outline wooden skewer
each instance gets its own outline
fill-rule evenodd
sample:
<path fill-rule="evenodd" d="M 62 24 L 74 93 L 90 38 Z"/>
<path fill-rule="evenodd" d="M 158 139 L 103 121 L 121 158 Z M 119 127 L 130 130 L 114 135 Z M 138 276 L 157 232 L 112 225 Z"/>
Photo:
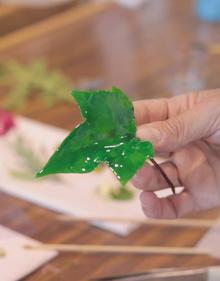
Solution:
<path fill-rule="evenodd" d="M 207 249 L 203 249 L 187 247 L 168 247 L 146 246 L 129 246 L 107 245 L 109 246 L 103 245 L 91 245 L 63 244 L 43 244 L 39 245 L 25 245 L 24 248 L 28 250 L 55 250 L 61 252 L 69 252 L 88 253 L 95 254 L 99 253 L 112 254 L 157 254 L 178 255 L 208 255 L 210 254 Z"/>
<path fill-rule="evenodd" d="M 219 223 L 218 225 L 216 220 L 192 219 L 177 219 L 173 220 L 163 219 L 149 219 L 131 218 L 109 217 L 104 218 L 102 217 L 93 217 L 79 218 L 71 216 L 65 215 L 60 215 L 56 216 L 56 218 L 61 221 L 74 222 L 80 221 L 89 222 L 94 222 L 98 221 L 103 222 L 127 223 L 137 224 L 152 225 L 158 225 L 185 227 L 199 227 L 204 228 L 211 227 L 215 226 L 216 228 L 220 228 L 220 224 Z"/>

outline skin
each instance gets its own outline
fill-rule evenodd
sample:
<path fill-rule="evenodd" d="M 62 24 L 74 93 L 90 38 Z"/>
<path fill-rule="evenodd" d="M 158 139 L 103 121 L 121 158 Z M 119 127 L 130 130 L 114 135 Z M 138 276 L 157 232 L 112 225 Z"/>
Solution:
<path fill-rule="evenodd" d="M 152 142 L 155 148 L 157 154 L 164 154 L 168 155 L 168 160 L 164 163 L 160 165 L 172 181 L 175 186 L 183 186 L 184 190 L 178 194 L 169 196 L 165 198 L 159 198 L 155 195 L 154 191 L 163 189 L 168 187 L 165 181 L 158 170 L 148 164 L 141 168 L 132 181 L 135 186 L 141 190 L 140 199 L 143 211 L 148 217 L 157 218 L 177 218 L 189 213 L 212 208 L 220 205 L 220 89 L 205 91 L 195 92 L 167 99 L 150 100 L 146 100 L 134 102 L 135 115 L 137 126 L 137 135 L 142 139 L 148 140 Z"/>

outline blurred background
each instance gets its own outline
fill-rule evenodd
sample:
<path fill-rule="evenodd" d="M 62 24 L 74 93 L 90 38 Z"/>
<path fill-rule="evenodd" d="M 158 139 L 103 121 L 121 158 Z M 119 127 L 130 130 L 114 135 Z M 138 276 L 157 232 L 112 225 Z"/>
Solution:
<path fill-rule="evenodd" d="M 220 0 L 111 0 L 0 0 L 0 109 L 5 109 L 15 113 L 69 130 L 81 121 L 80 113 L 70 95 L 72 89 L 94 89 L 119 87 L 133 100 L 175 96 L 185 92 L 220 87 Z M 160 226 L 142 226 L 128 237 L 124 238 L 94 228 L 82 222 L 70 224 L 58 221 L 52 217 L 52 212 L 30 203 L 0 192 L 0 219 L 3 224 L 42 241 L 60 243 L 82 243 L 154 245 L 193 246 L 200 239 L 207 229 L 185 228 L 180 229 Z M 120 272 L 136 270 L 143 271 L 147 268 L 179 266 L 197 266 L 213 264 L 213 260 L 207 257 L 196 257 L 189 259 L 188 257 L 152 256 L 119 256 L 115 258 L 104 256 L 76 256 L 72 259 L 67 259 L 63 254 L 58 259 L 43 269 L 33 277 L 25 279 L 29 281 L 50 280 L 86 280 L 77 277 Z M 219 209 L 200 214 L 202 218 L 219 218 Z M 54 279 L 53 275 L 60 275 L 60 279 Z"/>
<path fill-rule="evenodd" d="M 7 107 L 28 116 L 36 118 L 51 123 L 51 114 L 58 116 L 55 121 L 57 126 L 68 127 L 74 113 L 70 99 L 61 96 L 68 95 L 72 88 L 108 88 L 114 85 L 125 91 L 133 100 L 175 95 L 189 91 L 220 87 L 219 71 L 220 67 L 220 2 L 216 0 L 187 0 L 183 1 L 167 0 L 117 0 L 113 1 L 71 0 L 2 0 L 0 6 L 0 100 L 2 107 Z M 32 103 L 31 109 L 27 106 L 22 106 L 23 99 Z M 77 108 L 73 119 L 78 123 Z M 30 86 L 31 79 L 36 82 Z M 30 77 L 25 77 L 28 72 Z"/>

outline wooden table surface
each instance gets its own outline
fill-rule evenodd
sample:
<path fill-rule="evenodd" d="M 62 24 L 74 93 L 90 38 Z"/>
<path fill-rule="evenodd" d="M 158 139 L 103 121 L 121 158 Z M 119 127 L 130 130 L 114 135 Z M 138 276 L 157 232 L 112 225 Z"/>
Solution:
<path fill-rule="evenodd" d="M 220 56 L 211 54 L 207 51 L 210 45 L 220 43 L 220 25 L 204 23 L 195 18 L 192 7 L 194 3 L 190 0 L 179 1 L 171 0 L 150 0 L 142 7 L 132 10 L 127 9 L 113 3 L 92 4 L 91 2 L 80 5 L 70 5 L 54 8 L 36 10 L 0 5 L 0 61 L 10 58 L 23 62 L 28 62 L 36 58 L 46 58 L 51 69 L 59 68 L 73 81 L 73 85 L 84 79 L 101 81 L 103 87 L 109 87 L 115 85 L 123 89 L 133 99 L 169 96 L 198 87 L 203 88 L 211 88 L 220 87 Z M 54 212 L 4 194 L 0 192 L 0 223 L 11 228 L 43 242 L 56 243 L 82 243 L 136 245 L 193 246 L 204 233 L 206 229 L 151 226 L 142 226 L 125 238 L 113 234 L 96 228 L 84 223 L 71 223 L 57 221 Z M 198 257 L 157 255 L 138 256 L 130 255 L 97 255 L 75 254 L 60 254 L 57 258 L 26 278 L 25 281 L 54 281 L 85 280 L 110 274 L 132 273 L 158 267 L 185 266 L 195 266 L 219 264 L 219 261 L 203 256 Z M 79 112 L 75 105 L 67 105 L 61 104 L 50 109 L 46 109 L 38 99 L 33 99 L 27 108 L 22 111 L 23 115 L 65 128 L 70 129 L 80 121 Z M 220 208 L 195 216 L 205 218 L 216 218 L 220 212 Z M 1 89 L 0 103 L 4 100 L 7 91 Z"/>

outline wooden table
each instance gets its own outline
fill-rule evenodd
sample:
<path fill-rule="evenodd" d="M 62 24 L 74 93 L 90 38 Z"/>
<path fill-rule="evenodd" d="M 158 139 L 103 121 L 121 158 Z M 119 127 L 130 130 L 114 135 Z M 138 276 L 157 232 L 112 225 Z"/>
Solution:
<path fill-rule="evenodd" d="M 28 18 L 21 24 L 19 15 L 24 15 L 25 9 L 15 7 L 11 8 L 0 5 L 0 59 L 14 58 L 22 62 L 27 62 L 38 57 L 45 57 L 51 69 L 59 67 L 74 83 L 82 79 L 97 79 L 102 81 L 104 87 L 115 85 L 127 92 L 132 99 L 149 98 L 167 96 L 196 87 L 210 88 L 220 87 L 220 56 L 210 54 L 206 49 L 209 45 L 220 42 L 220 25 L 200 22 L 193 14 L 192 1 L 158 0 L 150 0 L 142 7 L 132 10 L 127 9 L 112 3 L 96 4 L 87 3 L 77 6 L 61 7 L 46 11 L 40 10 L 28 10 Z M 81 243 L 145 245 L 190 246 L 194 245 L 206 230 L 187 228 L 173 228 L 157 226 L 143 226 L 125 238 L 100 230 L 85 223 L 71 223 L 57 221 L 53 212 L 4 194 L 0 192 L 0 223 L 11 228 L 43 242 L 56 243 Z M 145 256 L 119 255 L 60 254 L 58 257 L 25 279 L 27 281 L 55 281 L 84 280 L 110 274 L 132 273 L 156 267 L 189 266 L 219 264 L 219 261 L 207 257 L 169 256 L 151 255 Z M 75 105 L 57 105 L 48 111 L 38 99 L 33 99 L 22 114 L 35 119 L 69 129 L 80 121 L 79 112 Z M 199 214 L 204 218 L 214 218 L 218 216 L 220 209 Z M 4 100 L 5 91 L 1 90 L 0 102 Z M 194 77 L 189 82 L 189 77 Z"/>

